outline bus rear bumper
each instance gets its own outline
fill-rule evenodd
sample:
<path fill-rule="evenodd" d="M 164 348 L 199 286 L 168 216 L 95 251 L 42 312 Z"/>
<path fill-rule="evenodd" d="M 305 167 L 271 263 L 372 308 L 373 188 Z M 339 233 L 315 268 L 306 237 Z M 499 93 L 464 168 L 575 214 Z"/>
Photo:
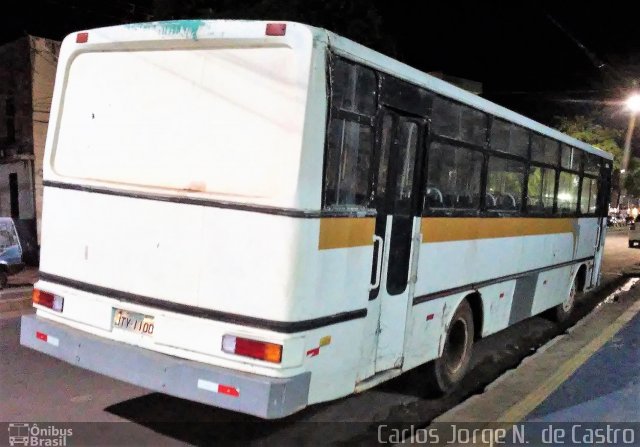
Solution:
<path fill-rule="evenodd" d="M 310 371 L 288 378 L 273 378 L 183 359 L 100 337 L 44 319 L 35 315 L 22 316 L 20 338 L 21 344 L 69 363 L 113 378 L 149 389 L 178 397 L 269 419 L 287 416 L 307 406 L 310 377 Z"/>

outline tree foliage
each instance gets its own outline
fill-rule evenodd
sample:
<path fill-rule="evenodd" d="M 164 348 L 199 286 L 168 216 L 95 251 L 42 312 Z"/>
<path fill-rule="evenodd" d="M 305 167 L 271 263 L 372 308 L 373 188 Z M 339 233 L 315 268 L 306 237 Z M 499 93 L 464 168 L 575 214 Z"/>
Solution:
<path fill-rule="evenodd" d="M 613 169 L 613 184 L 614 190 L 618 188 L 623 151 L 621 144 L 624 132 L 623 130 L 605 126 L 599 123 L 596 116 L 590 116 L 580 115 L 573 117 L 558 117 L 558 129 L 563 132 L 575 138 L 597 147 L 602 150 L 608 152 L 614 156 Z M 640 197 L 640 158 L 635 157 L 631 157 L 626 175 L 624 177 L 624 187 L 628 195 Z"/>
<path fill-rule="evenodd" d="M 561 132 L 565 133 L 577 139 L 610 153 L 614 156 L 613 168 L 619 170 L 622 159 L 623 150 L 619 143 L 621 141 L 623 133 L 621 130 L 605 126 L 598 123 L 594 117 L 590 116 L 579 115 L 571 118 L 563 117 L 558 118 L 559 123 L 558 128 Z"/>
<path fill-rule="evenodd" d="M 630 169 L 624 180 L 624 186 L 627 194 L 633 197 L 640 197 L 640 169 L 637 157 L 634 164 L 636 166 L 632 169 Z"/>

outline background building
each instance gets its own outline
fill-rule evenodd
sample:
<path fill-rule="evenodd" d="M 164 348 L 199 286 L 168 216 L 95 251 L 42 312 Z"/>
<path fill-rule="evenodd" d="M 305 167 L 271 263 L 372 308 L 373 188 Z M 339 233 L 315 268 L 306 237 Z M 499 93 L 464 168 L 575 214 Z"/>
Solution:
<path fill-rule="evenodd" d="M 44 147 L 57 63 L 60 46 L 60 42 L 32 36 L 25 36 L 15 41 L 0 46 L 0 216 L 12 217 L 18 221 L 21 229 L 36 246 L 39 240 L 42 201 L 42 167 Z"/>

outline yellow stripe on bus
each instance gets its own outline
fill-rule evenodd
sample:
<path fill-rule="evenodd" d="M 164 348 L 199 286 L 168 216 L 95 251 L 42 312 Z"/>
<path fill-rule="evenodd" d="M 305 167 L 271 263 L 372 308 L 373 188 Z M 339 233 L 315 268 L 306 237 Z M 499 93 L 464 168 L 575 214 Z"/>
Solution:
<path fill-rule="evenodd" d="M 429 243 L 498 238 L 566 233 L 575 233 L 575 219 L 569 218 L 525 218 L 521 217 L 473 218 L 429 217 L 422 219 L 422 226 L 421 230 L 423 243 Z"/>
<path fill-rule="evenodd" d="M 361 218 L 351 218 L 341 217 L 339 218 L 321 218 L 320 225 L 319 244 L 318 246 L 319 250 L 341 248 L 346 248 L 373 245 L 373 236 L 375 229 L 375 218 L 371 217 Z"/>
<path fill-rule="evenodd" d="M 422 219 L 422 225 L 421 230 L 423 243 L 430 243 L 526 236 L 569 233 L 576 233 L 576 227 L 577 223 L 575 218 L 541 218 L 507 217 L 485 218 L 463 217 L 428 217 Z M 326 249 L 347 248 L 372 245 L 375 228 L 375 218 L 371 217 L 361 218 L 321 218 L 320 223 L 320 231 L 318 248 L 322 250 Z"/>

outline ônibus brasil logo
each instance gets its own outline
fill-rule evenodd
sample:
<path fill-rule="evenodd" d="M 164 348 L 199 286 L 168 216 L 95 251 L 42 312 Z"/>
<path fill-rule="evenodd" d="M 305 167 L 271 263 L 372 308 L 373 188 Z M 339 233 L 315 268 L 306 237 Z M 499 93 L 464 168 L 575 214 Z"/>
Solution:
<path fill-rule="evenodd" d="M 63 447 L 67 445 L 67 439 L 73 435 L 71 428 L 60 428 L 53 425 L 45 425 L 33 423 L 9 423 L 8 428 L 9 446 L 58 447 Z"/>

